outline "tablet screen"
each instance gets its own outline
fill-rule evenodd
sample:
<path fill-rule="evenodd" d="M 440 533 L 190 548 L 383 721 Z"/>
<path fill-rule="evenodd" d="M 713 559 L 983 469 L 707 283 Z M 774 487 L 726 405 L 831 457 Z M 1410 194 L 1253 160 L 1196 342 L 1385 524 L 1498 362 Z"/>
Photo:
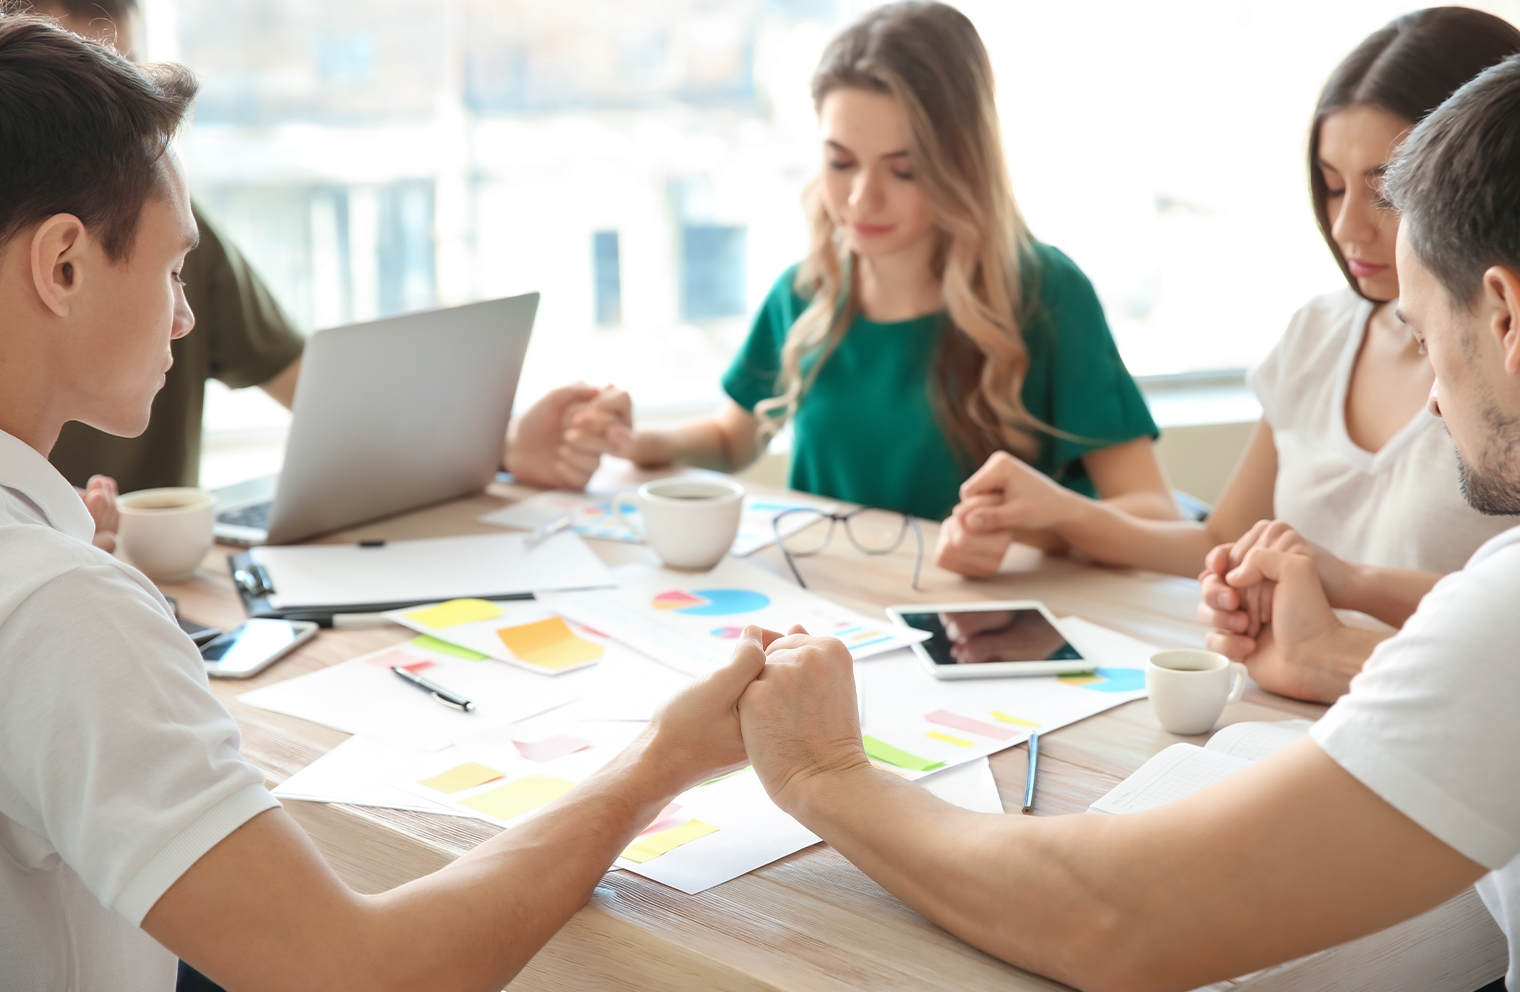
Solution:
<path fill-rule="evenodd" d="M 1033 609 L 946 612 L 900 612 L 904 623 L 934 635 L 920 646 L 937 665 L 1008 663 L 1065 660 L 1081 660 L 1082 656 L 1040 611 Z"/>

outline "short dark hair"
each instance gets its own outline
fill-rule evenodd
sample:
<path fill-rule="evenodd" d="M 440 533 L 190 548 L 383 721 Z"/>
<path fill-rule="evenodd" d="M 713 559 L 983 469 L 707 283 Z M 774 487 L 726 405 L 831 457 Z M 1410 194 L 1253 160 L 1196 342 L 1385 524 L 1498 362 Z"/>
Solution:
<path fill-rule="evenodd" d="M 1320 134 L 1324 120 L 1339 110 L 1359 104 L 1375 106 L 1415 124 L 1421 121 L 1461 86 L 1487 68 L 1520 51 L 1520 30 L 1497 16 L 1469 8 L 1452 6 L 1421 9 L 1401 16 L 1366 38 L 1333 70 L 1319 97 L 1309 135 L 1308 156 L 1310 187 L 1317 223 L 1325 240 L 1353 291 L 1362 293 L 1331 233 L 1326 184 L 1319 164 Z"/>
<path fill-rule="evenodd" d="M 1470 307 L 1480 290 L 1483 272 L 1495 264 L 1520 272 L 1520 59 L 1518 55 L 1496 65 L 1461 88 L 1415 129 L 1385 181 L 1390 196 L 1403 215 L 1402 230 L 1416 256 L 1431 271 L 1455 305 Z"/>
<path fill-rule="evenodd" d="M 73 214 L 97 234 L 109 259 L 120 262 L 130 254 L 144 202 L 159 191 L 161 179 L 159 161 L 193 100 L 197 84 L 188 70 L 171 63 L 137 67 L 108 48 L 65 31 L 47 19 L 24 15 L 0 15 L 0 191 L 0 250 L 25 228 L 59 212 Z"/>
<path fill-rule="evenodd" d="M 125 17 L 136 13 L 138 9 L 138 0 L 47 0 L 51 5 L 63 8 L 72 17 L 88 20 L 98 17 L 106 17 L 113 21 L 119 22 Z"/>

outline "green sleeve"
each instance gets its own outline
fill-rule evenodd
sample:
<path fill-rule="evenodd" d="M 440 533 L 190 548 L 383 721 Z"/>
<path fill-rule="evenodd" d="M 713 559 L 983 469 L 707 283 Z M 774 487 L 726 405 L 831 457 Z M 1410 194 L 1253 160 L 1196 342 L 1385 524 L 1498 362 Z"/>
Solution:
<path fill-rule="evenodd" d="M 781 352 L 790 328 L 805 306 L 793 289 L 798 266 L 794 265 L 786 270 L 774 284 L 755 316 L 747 338 L 722 378 L 722 385 L 726 393 L 744 409 L 752 411 L 757 403 L 777 395 L 777 383 L 781 370 Z"/>
<path fill-rule="evenodd" d="M 187 258 L 183 273 L 187 300 L 197 320 L 197 333 L 204 335 L 208 356 L 207 373 L 233 388 L 261 385 L 276 376 L 301 354 L 305 341 L 269 290 L 238 251 L 198 209 L 195 214 L 202 242 Z"/>
<path fill-rule="evenodd" d="M 1042 372 L 1047 384 L 1038 407 L 1031 405 L 1029 410 L 1048 424 L 1075 438 L 1051 437 L 1042 468 L 1058 480 L 1068 477 L 1086 478 L 1079 460 L 1084 454 L 1145 436 L 1158 437 L 1159 431 L 1140 392 L 1118 352 L 1097 295 L 1088 277 L 1065 255 L 1054 247 L 1037 243 L 1037 303 L 1030 320 L 1027 340 L 1031 351 L 1031 377 Z"/>

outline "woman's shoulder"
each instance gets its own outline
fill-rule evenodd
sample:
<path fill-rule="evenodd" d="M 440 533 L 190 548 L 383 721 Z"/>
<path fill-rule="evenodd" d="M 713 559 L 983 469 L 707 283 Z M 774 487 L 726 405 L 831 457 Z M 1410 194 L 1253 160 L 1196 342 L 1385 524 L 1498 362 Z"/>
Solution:
<path fill-rule="evenodd" d="M 1031 239 L 1021 252 L 1023 279 L 1026 289 L 1042 300 L 1058 300 L 1074 292 L 1090 294 L 1094 292 L 1091 281 L 1082 269 L 1062 250 L 1050 244 Z"/>
<path fill-rule="evenodd" d="M 1359 315 L 1365 320 L 1365 311 L 1370 310 L 1370 303 L 1346 286 L 1312 298 L 1296 311 L 1275 350 L 1299 359 L 1315 356 L 1337 356 L 1348 338 L 1355 330 Z"/>

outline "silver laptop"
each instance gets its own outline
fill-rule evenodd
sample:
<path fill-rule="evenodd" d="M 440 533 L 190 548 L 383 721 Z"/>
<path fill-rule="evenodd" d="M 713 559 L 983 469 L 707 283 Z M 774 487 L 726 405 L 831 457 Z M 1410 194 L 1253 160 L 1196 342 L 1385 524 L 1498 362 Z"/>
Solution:
<path fill-rule="evenodd" d="M 237 544 L 288 543 L 481 490 L 494 477 L 501 459 L 504 437 L 539 298 L 531 294 L 323 330 L 312 335 L 305 348 L 282 473 L 219 490 L 215 533 L 220 540 Z"/>

